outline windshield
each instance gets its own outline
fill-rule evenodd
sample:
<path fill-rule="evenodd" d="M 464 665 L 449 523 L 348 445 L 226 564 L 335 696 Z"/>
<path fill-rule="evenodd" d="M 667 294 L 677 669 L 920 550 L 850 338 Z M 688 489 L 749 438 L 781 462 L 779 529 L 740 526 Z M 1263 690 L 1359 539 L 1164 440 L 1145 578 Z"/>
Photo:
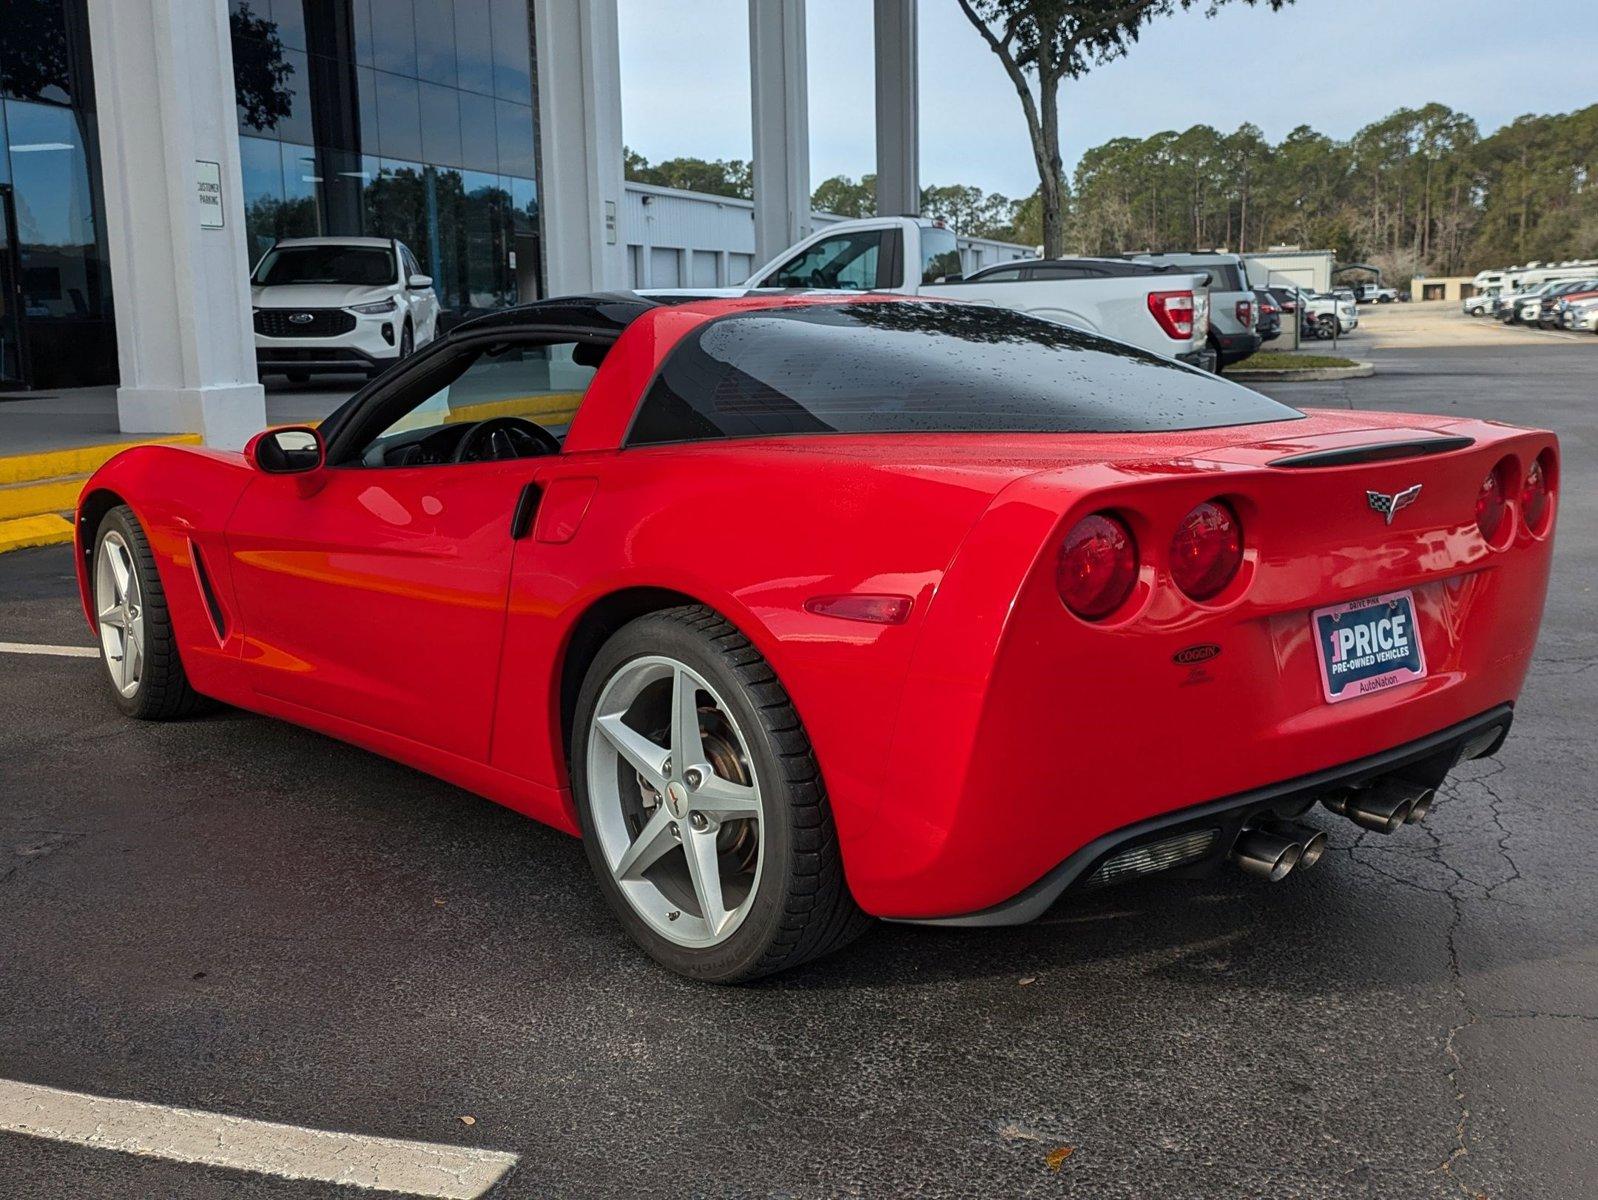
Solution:
<path fill-rule="evenodd" d="M 1183 430 L 1296 419 L 1302 414 L 1258 393 L 1168 359 L 1046 320 L 987 306 L 899 302 L 816 306 L 735 314 L 709 322 L 682 338 L 642 403 L 628 442 L 632 445 L 727 438 L 844 433 L 1051 432 Z"/>
<path fill-rule="evenodd" d="M 317 245 L 275 248 L 268 253 L 257 268 L 254 281 L 261 286 L 301 284 L 329 284 L 359 286 L 381 286 L 394 283 L 398 276 L 393 252 L 385 247 Z"/>

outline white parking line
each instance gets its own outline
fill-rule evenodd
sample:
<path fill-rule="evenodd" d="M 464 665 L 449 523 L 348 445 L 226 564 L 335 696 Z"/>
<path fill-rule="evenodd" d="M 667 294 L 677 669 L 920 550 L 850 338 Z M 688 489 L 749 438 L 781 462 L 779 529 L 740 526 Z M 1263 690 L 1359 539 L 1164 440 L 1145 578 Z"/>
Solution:
<path fill-rule="evenodd" d="M 102 1097 L 0 1079 L 0 1130 L 88 1147 L 281 1177 L 452 1200 L 474 1200 L 498 1182 L 518 1161 L 515 1154 L 465 1147 L 316 1130 L 170 1106 Z"/>
<path fill-rule="evenodd" d="M 84 657 L 95 658 L 101 654 L 98 649 L 88 647 L 0 642 L 0 653 L 7 653 L 27 655 L 43 655 L 69 657 Z"/>

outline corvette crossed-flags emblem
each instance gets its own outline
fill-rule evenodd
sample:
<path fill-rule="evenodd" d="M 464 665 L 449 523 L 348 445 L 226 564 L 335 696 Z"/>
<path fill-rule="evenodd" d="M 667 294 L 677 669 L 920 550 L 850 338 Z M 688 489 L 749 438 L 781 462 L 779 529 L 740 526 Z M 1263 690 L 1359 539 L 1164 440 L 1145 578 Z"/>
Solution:
<path fill-rule="evenodd" d="M 1368 490 L 1366 493 L 1369 506 L 1372 510 L 1384 516 L 1387 524 L 1391 525 L 1394 517 L 1398 511 L 1414 503 L 1418 497 L 1422 488 L 1422 484 L 1416 484 L 1401 491 L 1391 494 Z"/>

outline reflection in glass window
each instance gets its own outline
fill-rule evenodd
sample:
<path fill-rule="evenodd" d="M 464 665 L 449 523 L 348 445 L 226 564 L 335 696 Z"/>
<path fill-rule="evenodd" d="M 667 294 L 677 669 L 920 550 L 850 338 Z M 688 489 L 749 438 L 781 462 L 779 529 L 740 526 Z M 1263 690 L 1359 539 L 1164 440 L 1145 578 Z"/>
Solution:
<path fill-rule="evenodd" d="M 501 100 L 497 103 L 496 121 L 499 171 L 508 175 L 530 176 L 534 174 L 534 152 L 533 111 L 530 106 Z"/>
<path fill-rule="evenodd" d="M 419 78 L 450 87 L 457 87 L 457 79 L 454 8 L 450 0 L 415 0 L 415 20 Z"/>
<path fill-rule="evenodd" d="M 319 236 L 323 232 L 318 205 L 318 185 L 321 181 L 314 147 L 284 142 L 282 146 L 285 202 L 278 233 L 279 238 Z"/>
<path fill-rule="evenodd" d="M 372 37 L 374 50 L 374 64 L 378 69 L 415 78 L 417 72 L 417 51 L 413 0 L 370 0 Z"/>
<path fill-rule="evenodd" d="M 489 17 L 488 0 L 459 0 L 455 5 L 455 25 L 458 78 L 460 88 L 486 95 L 494 94 L 494 36 Z"/>
<path fill-rule="evenodd" d="M 88 309 L 88 298 L 82 259 L 93 253 L 96 240 L 95 210 L 77 116 L 72 109 L 14 101 L 6 101 L 17 233 L 23 256 L 23 284 L 30 315 L 37 306 L 55 315 Z"/>
<path fill-rule="evenodd" d="M 285 46 L 295 49 L 308 50 L 305 21 L 304 0 L 270 0 L 270 15 L 279 37 Z M 257 8 L 266 7 L 258 3 Z"/>
<path fill-rule="evenodd" d="M 240 132 L 283 136 L 283 130 L 297 118 L 304 124 L 303 139 L 310 140 L 309 113 L 305 98 L 307 62 L 305 53 L 286 48 L 270 18 L 259 14 L 250 3 L 241 3 L 231 15 L 235 92 Z"/>
<path fill-rule="evenodd" d="M 241 177 L 249 258 L 253 264 L 276 239 L 284 196 L 280 144 L 274 140 L 242 136 L 239 140 L 241 164 Z"/>
<path fill-rule="evenodd" d="M 461 166 L 462 160 L 461 123 L 457 90 L 425 82 L 420 84 L 421 130 L 421 157 L 426 162 L 449 166 Z"/>
<path fill-rule="evenodd" d="M 499 97 L 523 103 L 531 103 L 530 43 L 527 0 L 490 0 L 494 66 L 494 91 Z"/>
<path fill-rule="evenodd" d="M 462 91 L 459 95 L 462 138 L 462 165 L 471 170 L 494 173 L 498 172 L 498 151 L 495 130 L 495 117 L 496 103 L 492 99 L 469 92 Z"/>
<path fill-rule="evenodd" d="M 378 151 L 385 158 L 417 160 L 422 159 L 421 125 L 418 84 L 415 80 L 377 71 L 376 76 L 377 118 L 379 140 Z"/>
<path fill-rule="evenodd" d="M 72 59 L 66 26 L 65 5 L 61 0 L 8 0 L 0 11 L 0 88 L 0 94 L 11 98 L 68 104 L 73 101 L 76 89 L 71 74 Z"/>

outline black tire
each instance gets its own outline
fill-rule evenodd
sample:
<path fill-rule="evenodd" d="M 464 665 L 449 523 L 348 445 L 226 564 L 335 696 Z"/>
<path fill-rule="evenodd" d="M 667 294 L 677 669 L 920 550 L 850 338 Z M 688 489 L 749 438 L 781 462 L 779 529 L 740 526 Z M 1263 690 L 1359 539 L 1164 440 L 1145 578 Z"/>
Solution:
<path fill-rule="evenodd" d="M 873 923 L 855 904 L 845 882 L 838 843 L 822 778 L 810 743 L 792 703 L 769 664 L 737 629 L 708 607 L 688 606 L 646 614 L 623 627 L 603 646 L 589 670 L 578 698 L 572 748 L 572 781 L 585 849 L 602 894 L 630 936 L 655 960 L 681 976 L 703 982 L 740 983 L 789 969 L 838 949 L 857 937 Z M 612 875 L 596 836 L 586 769 L 592 720 L 605 683 L 629 661 L 647 655 L 669 655 L 699 672 L 721 694 L 747 745 L 761 787 L 765 844 L 761 878 L 748 913 L 724 942 L 705 948 L 682 947 L 657 934 L 632 907 Z"/>
<path fill-rule="evenodd" d="M 409 357 L 414 351 L 414 336 L 413 327 L 407 317 L 402 330 L 398 353 L 398 359 L 403 360 Z"/>
<path fill-rule="evenodd" d="M 101 656 L 113 700 L 127 716 L 142 720 L 174 720 L 212 708 L 213 702 L 193 689 L 184 671 L 160 576 L 146 536 L 132 510 L 124 504 L 108 510 L 97 529 L 89 577 L 92 590 L 107 531 L 116 531 L 129 550 L 141 594 L 144 635 L 143 669 L 135 691 L 126 696 L 115 686 L 103 643 Z"/>

